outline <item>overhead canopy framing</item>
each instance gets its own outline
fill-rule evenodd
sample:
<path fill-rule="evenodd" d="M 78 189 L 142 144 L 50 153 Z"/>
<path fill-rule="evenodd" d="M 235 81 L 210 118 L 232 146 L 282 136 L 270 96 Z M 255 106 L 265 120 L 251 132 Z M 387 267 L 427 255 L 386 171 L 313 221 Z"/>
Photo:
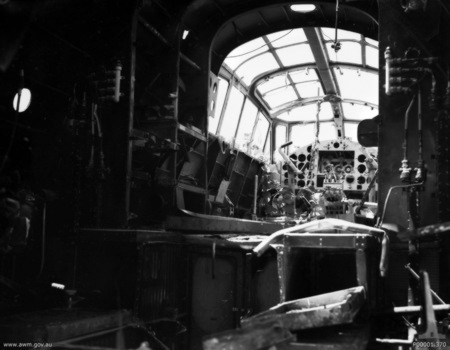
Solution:
<path fill-rule="evenodd" d="M 340 29 L 337 36 L 342 48 L 337 51 L 333 50 L 334 36 L 334 28 L 307 27 L 287 30 L 266 35 L 252 40 L 234 49 L 224 61 L 222 71 L 238 80 L 252 98 L 258 101 L 273 119 L 287 123 L 314 122 L 317 111 L 317 102 L 321 100 L 321 110 L 319 116 L 320 121 L 333 121 L 340 135 L 344 136 L 343 122 L 355 122 L 376 116 L 378 112 L 378 44 L 375 40 L 365 37 L 361 34 Z"/>

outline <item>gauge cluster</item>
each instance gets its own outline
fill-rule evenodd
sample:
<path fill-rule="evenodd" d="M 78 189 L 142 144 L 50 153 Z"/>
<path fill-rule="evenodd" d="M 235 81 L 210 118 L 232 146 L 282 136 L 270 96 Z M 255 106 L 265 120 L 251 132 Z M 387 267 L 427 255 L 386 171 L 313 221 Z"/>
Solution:
<path fill-rule="evenodd" d="M 282 170 L 282 184 L 296 190 L 312 186 L 317 189 L 321 189 L 329 191 L 334 189 L 339 190 L 343 190 L 350 198 L 352 193 L 357 197 L 363 193 L 368 187 L 374 174 L 374 168 L 372 165 L 372 159 L 360 144 L 343 138 L 333 140 L 320 142 L 315 145 L 311 144 L 304 147 L 298 148 L 289 154 L 289 158 L 292 163 L 299 171 L 295 173 L 290 166 L 284 164 Z"/>

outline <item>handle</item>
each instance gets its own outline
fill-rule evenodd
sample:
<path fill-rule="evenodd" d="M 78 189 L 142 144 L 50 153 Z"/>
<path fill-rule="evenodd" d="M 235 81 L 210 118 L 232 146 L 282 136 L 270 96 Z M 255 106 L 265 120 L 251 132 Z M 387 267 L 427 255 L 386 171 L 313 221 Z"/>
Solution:
<path fill-rule="evenodd" d="M 294 142 L 290 141 L 286 143 L 281 145 L 279 148 L 280 149 L 290 146 L 290 145 Z"/>
<path fill-rule="evenodd" d="M 303 174 L 303 172 L 297 168 L 293 162 L 290 159 L 282 150 L 284 148 L 291 145 L 292 143 L 292 141 L 290 141 L 282 145 L 278 148 L 278 151 L 279 153 L 290 168 L 297 174 Z"/>

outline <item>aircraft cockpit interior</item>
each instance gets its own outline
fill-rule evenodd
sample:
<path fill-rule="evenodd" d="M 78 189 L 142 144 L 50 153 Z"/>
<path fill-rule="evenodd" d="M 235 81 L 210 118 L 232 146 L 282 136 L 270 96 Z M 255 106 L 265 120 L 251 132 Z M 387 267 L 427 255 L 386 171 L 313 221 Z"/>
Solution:
<path fill-rule="evenodd" d="M 330 350 L 393 350 L 450 349 L 450 4 L 445 0 L 349 0 L 295 1 L 261 0 L 115 0 L 0 0 L 0 348 L 111 350 Z"/>
<path fill-rule="evenodd" d="M 242 152 L 265 162 L 262 193 L 254 193 L 254 198 L 258 197 L 255 214 L 268 220 L 293 220 L 306 221 L 320 217 L 339 217 L 351 220 L 362 199 L 364 203 L 371 203 L 370 208 L 363 212 L 373 220 L 376 212 L 377 172 L 377 142 L 372 140 L 371 148 L 359 143 L 357 130 L 359 121 L 376 119 L 378 111 L 378 42 L 355 32 L 324 27 L 316 28 L 300 28 L 280 31 L 254 39 L 237 47 L 227 55 L 220 69 L 216 106 L 209 118 L 209 132 L 218 135 L 218 140 L 236 154 Z M 343 48 L 336 49 L 336 37 Z"/>

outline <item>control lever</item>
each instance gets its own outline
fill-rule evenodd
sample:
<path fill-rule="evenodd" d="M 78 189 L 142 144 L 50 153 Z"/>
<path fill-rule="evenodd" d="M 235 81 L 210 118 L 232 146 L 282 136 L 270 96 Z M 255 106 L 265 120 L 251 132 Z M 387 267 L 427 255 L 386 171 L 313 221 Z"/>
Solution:
<path fill-rule="evenodd" d="M 432 297 L 429 278 L 428 273 L 423 270 L 420 274 L 420 286 L 422 298 L 422 322 L 418 330 L 419 337 L 428 341 L 438 341 L 438 332 L 434 310 L 433 308 Z"/>
<path fill-rule="evenodd" d="M 283 148 L 290 146 L 293 142 L 291 141 L 288 142 L 282 145 L 278 148 L 278 151 L 279 153 L 290 168 L 297 174 L 303 174 L 303 171 L 299 170 L 287 155 L 283 152 Z"/>
<path fill-rule="evenodd" d="M 378 173 L 378 169 L 377 169 L 368 187 L 363 195 L 363 196 L 359 205 L 356 207 L 355 212 L 356 214 L 360 214 L 361 210 L 368 199 L 370 191 L 371 191 L 375 184 L 375 182 L 377 178 Z"/>

